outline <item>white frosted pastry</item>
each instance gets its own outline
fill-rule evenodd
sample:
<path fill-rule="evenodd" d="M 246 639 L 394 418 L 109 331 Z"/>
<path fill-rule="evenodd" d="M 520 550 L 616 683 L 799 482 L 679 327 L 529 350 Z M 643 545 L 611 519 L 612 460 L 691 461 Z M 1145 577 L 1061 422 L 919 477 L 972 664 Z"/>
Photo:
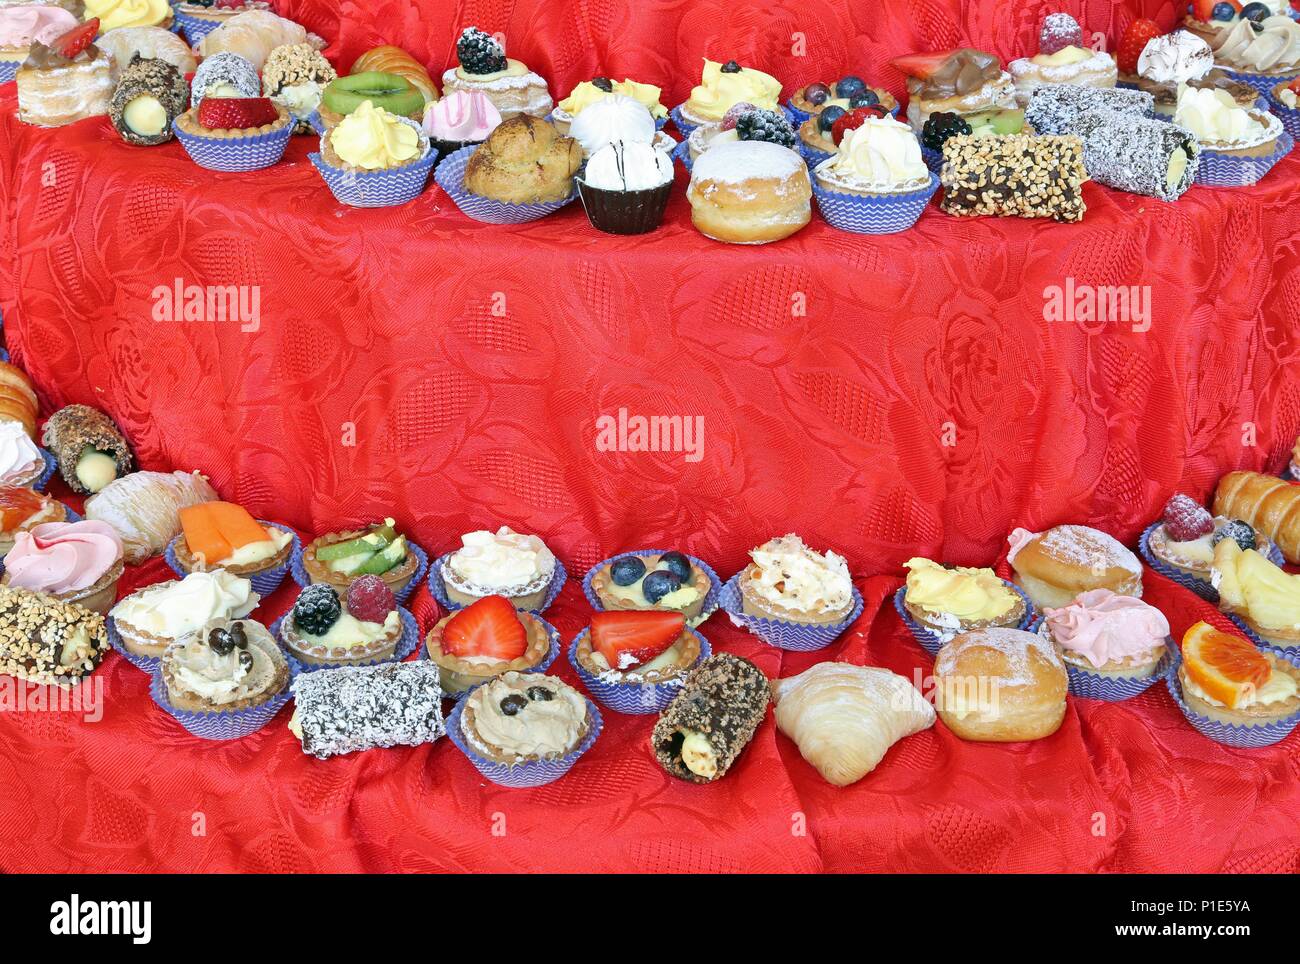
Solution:
<path fill-rule="evenodd" d="M 201 474 L 178 471 L 169 473 L 143 471 L 130 474 L 112 482 L 85 502 L 85 518 L 109 523 L 123 539 L 125 561 L 130 564 L 137 564 L 163 551 L 168 542 L 182 530 L 178 510 L 188 506 L 215 500 L 219 497 Z"/>
<path fill-rule="evenodd" d="M 869 117 L 857 128 L 846 132 L 836 153 L 815 168 L 815 177 L 821 186 L 848 193 L 863 194 L 895 193 L 918 189 L 929 184 L 930 173 L 923 160 L 918 140 L 909 126 L 889 117 L 879 118 Z"/>
<path fill-rule="evenodd" d="M 646 143 L 627 143 L 619 141 L 601 147 L 589 160 L 582 178 L 587 185 L 599 190 L 630 191 L 654 189 L 672 180 L 674 176 L 671 157 Z"/>
<path fill-rule="evenodd" d="M 656 128 L 654 118 L 645 106 L 631 97 L 614 95 L 592 104 L 579 114 L 570 125 L 569 135 L 579 141 L 585 155 L 590 156 L 606 145 L 616 141 L 648 144 L 655 138 Z"/>

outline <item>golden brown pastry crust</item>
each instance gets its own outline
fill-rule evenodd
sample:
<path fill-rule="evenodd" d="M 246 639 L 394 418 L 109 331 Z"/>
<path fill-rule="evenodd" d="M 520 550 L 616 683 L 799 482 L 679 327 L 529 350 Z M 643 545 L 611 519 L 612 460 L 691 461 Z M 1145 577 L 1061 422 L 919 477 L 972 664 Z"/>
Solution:
<path fill-rule="evenodd" d="M 697 229 L 712 239 L 732 243 L 766 243 L 789 237 L 811 221 L 811 184 L 806 167 L 801 166 L 787 177 L 756 177 L 738 181 L 692 178 L 687 193 L 692 209 L 692 220 Z"/>
<path fill-rule="evenodd" d="M 89 117 L 107 114 L 113 88 L 110 56 L 95 47 L 94 59 L 51 68 L 20 66 L 16 75 L 20 119 L 25 123 L 47 127 L 63 126 Z"/>
<path fill-rule="evenodd" d="M 254 128 L 232 129 L 210 129 L 202 126 L 197 119 L 198 107 L 192 107 L 178 117 L 176 123 L 181 130 L 188 134 L 202 137 L 226 139 L 257 136 L 279 130 L 292 121 L 292 117 L 283 106 L 275 105 L 279 116 L 275 122 Z"/>
<path fill-rule="evenodd" d="M 1260 704 L 1234 709 L 1209 703 L 1187 690 L 1186 663 L 1181 663 L 1177 669 L 1183 700 L 1191 710 L 1198 714 L 1220 722 L 1239 725 L 1264 724 L 1289 717 L 1300 710 L 1300 692 L 1284 701 L 1272 704 Z M 1300 684 L 1300 669 L 1270 653 L 1264 653 L 1276 672 L 1281 672 L 1294 678 Z"/>
<path fill-rule="evenodd" d="M 1068 605 L 1078 593 L 1104 587 L 1116 593 L 1140 598 L 1142 594 L 1141 566 L 1127 549 L 1123 558 L 1129 565 L 1120 565 L 1119 556 L 1110 542 L 1097 537 L 1105 534 L 1085 526 L 1058 526 L 1037 535 L 1016 554 L 1010 563 L 1015 573 L 1013 581 L 1024 589 L 1036 605 L 1058 607 Z M 1070 530 L 1086 552 L 1087 559 L 1057 550 L 1047 537 L 1058 530 Z"/>
<path fill-rule="evenodd" d="M 652 610 L 681 612 L 689 622 L 701 615 L 711 584 L 707 574 L 697 566 L 692 566 L 690 586 L 697 590 L 699 598 L 684 608 L 679 609 L 647 602 L 641 605 L 621 599 L 613 593 L 612 561 L 601 568 L 592 578 L 592 589 L 606 610 Z M 632 553 L 644 563 L 648 575 L 658 564 L 662 554 L 640 554 Z"/>
<path fill-rule="evenodd" d="M 174 547 L 174 553 L 178 563 L 187 573 L 212 571 L 218 569 L 223 569 L 235 576 L 246 577 L 286 564 L 293 547 L 292 539 L 276 554 L 261 562 L 248 564 L 230 564 L 226 563 L 210 566 L 200 563 L 189 549 L 183 533 Z"/>
<path fill-rule="evenodd" d="M 524 625 L 527 637 L 527 648 L 525 654 L 513 660 L 488 663 L 472 663 L 442 651 L 442 636 L 445 626 L 456 614 L 451 614 L 443 618 L 429 630 L 425 640 L 426 651 L 431 661 L 438 665 L 444 693 L 460 693 L 491 678 L 510 671 L 524 672 L 540 664 L 548 653 L 551 641 L 549 633 L 540 619 L 527 612 L 519 612 L 518 616 Z"/>
<path fill-rule="evenodd" d="M 671 646 L 678 647 L 676 663 L 655 670 L 643 672 L 615 672 L 618 682 L 637 684 L 655 683 L 679 677 L 690 670 L 700 656 L 701 650 L 698 637 L 693 631 L 685 630 Z M 592 635 L 588 632 L 581 637 L 575 652 L 576 661 L 591 675 L 608 679 L 611 669 L 603 668 L 593 660 Z"/>
<path fill-rule="evenodd" d="M 124 571 L 123 561 L 119 559 L 93 585 L 81 590 L 64 593 L 46 593 L 51 597 L 66 603 L 71 603 L 101 615 L 106 615 L 116 601 L 117 584 Z M 6 571 L 0 578 L 0 584 L 10 585 L 10 574 Z"/>
<path fill-rule="evenodd" d="M 464 179 L 465 188 L 472 193 L 501 202 L 525 204 L 562 200 L 572 193 L 574 175 L 582 164 L 582 150 L 577 140 L 561 135 L 550 123 L 525 115 L 520 115 L 503 122 L 471 156 L 466 167 Z"/>
<path fill-rule="evenodd" d="M 1238 471 L 1227 474 L 1220 481 L 1216 490 L 1213 510 L 1214 514 L 1245 521 L 1267 536 L 1279 547 L 1287 561 L 1300 565 L 1300 486 L 1275 477 L 1253 472 Z M 1296 452 L 1300 458 L 1300 444 Z"/>
<path fill-rule="evenodd" d="M 398 75 L 406 79 L 424 95 L 426 103 L 438 101 L 439 95 L 435 84 L 426 68 L 407 52 L 393 45 L 384 45 L 372 49 L 362 54 L 353 64 L 349 73 L 356 74 L 374 71 Z"/>
<path fill-rule="evenodd" d="M 302 562 L 311 583 L 327 583 L 344 592 L 358 576 L 338 573 L 331 570 L 316 557 L 316 550 L 324 546 L 347 541 L 364 535 L 370 530 L 351 530 L 342 532 L 332 533 L 319 537 L 307 545 L 302 554 Z M 408 543 L 406 559 L 400 564 L 379 576 L 396 596 L 413 578 L 418 565 L 418 561 Z"/>
<path fill-rule="evenodd" d="M 959 635 L 938 652 L 934 666 L 936 710 L 950 730 L 960 738 L 973 741 L 1014 742 L 1039 739 L 1056 732 L 1065 717 L 1068 676 L 1051 642 L 1028 632 L 1006 629 L 992 629 Z"/>

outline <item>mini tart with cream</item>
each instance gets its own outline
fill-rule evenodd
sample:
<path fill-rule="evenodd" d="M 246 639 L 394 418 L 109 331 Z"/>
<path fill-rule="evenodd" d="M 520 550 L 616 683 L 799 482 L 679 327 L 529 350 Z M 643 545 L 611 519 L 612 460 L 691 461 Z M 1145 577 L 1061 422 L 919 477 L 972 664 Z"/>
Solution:
<path fill-rule="evenodd" d="M 391 591 L 375 576 L 360 577 L 348 588 L 346 607 L 332 585 L 316 584 L 306 587 L 280 625 L 280 639 L 293 657 L 308 665 L 366 663 L 390 658 L 395 654 L 402 632 L 401 615 Z"/>
<path fill-rule="evenodd" d="M 693 564 L 685 554 L 674 550 L 662 553 L 630 553 L 617 557 L 604 565 L 592 576 L 591 587 L 605 610 L 668 610 L 681 613 L 688 622 L 701 616 L 711 585 L 708 574 Z"/>
<path fill-rule="evenodd" d="M 1218 722 L 1242 726 L 1265 725 L 1286 719 L 1300 712 L 1300 669 L 1271 653 L 1262 652 L 1247 640 L 1220 632 L 1203 621 L 1188 628 L 1181 645 L 1183 658 L 1177 670 L 1183 701 L 1192 712 Z"/>
<path fill-rule="evenodd" d="M 948 567 L 920 557 L 915 557 L 905 562 L 904 567 L 909 570 L 905 585 L 904 606 L 912 617 L 923 626 L 942 636 L 950 637 L 962 632 L 991 627 L 1017 627 L 1026 614 L 1027 607 L 1020 595 L 1010 588 L 989 568 Z"/>
<path fill-rule="evenodd" d="M 468 605 L 489 595 L 505 596 L 519 610 L 535 610 L 542 606 L 555 573 L 556 559 L 539 537 L 516 533 L 507 525 L 495 532 L 477 531 L 461 536 L 462 547 L 448 555 L 441 565 L 443 588 L 449 600 L 460 605 Z"/>
<path fill-rule="evenodd" d="M 663 682 L 684 676 L 700 657 L 701 651 L 698 636 L 686 628 L 685 620 L 680 613 L 650 610 L 596 612 L 592 617 L 589 632 L 580 636 L 575 654 L 578 664 L 589 673 L 607 683 L 638 685 Z"/>
<path fill-rule="evenodd" d="M 690 96 L 680 108 L 680 114 L 687 123 L 698 125 L 703 123 L 720 121 L 729 109 L 740 103 L 748 103 L 759 109 L 774 111 L 779 110 L 780 80 L 753 68 L 741 66 L 734 60 L 722 64 L 705 58 L 701 83 L 692 89 Z"/>
<path fill-rule="evenodd" d="M 1268 643 L 1285 649 L 1300 649 L 1300 575 L 1285 572 L 1254 549 L 1243 550 L 1232 538 L 1224 538 L 1215 546 L 1211 582 L 1219 593 L 1219 609 L 1240 618 L 1255 634 Z"/>
<path fill-rule="evenodd" d="M 1284 12 L 1263 18 L 1257 22 L 1239 19 L 1234 22 L 1215 22 L 1213 35 L 1205 38 L 1213 50 L 1216 64 L 1244 74 L 1281 77 L 1292 76 L 1300 69 L 1300 25 Z"/>
<path fill-rule="evenodd" d="M 261 705 L 283 692 L 289 684 L 291 675 L 288 662 L 268 631 L 257 622 L 242 620 L 217 620 L 207 623 L 196 632 L 169 646 L 162 655 L 160 667 L 167 700 L 175 709 L 190 712 L 235 712 Z"/>
<path fill-rule="evenodd" d="M 831 191 L 862 196 L 900 194 L 921 189 L 929 185 L 931 175 L 922 157 L 919 143 L 909 126 L 888 117 L 867 117 L 859 126 L 845 132 L 835 154 L 817 165 L 813 174 L 819 187 Z"/>
<path fill-rule="evenodd" d="M 224 139 L 248 138 L 274 133 L 295 122 L 291 114 L 284 108 L 265 98 L 220 98 L 209 95 L 199 106 L 190 108 L 176 118 L 175 124 L 184 133 L 194 137 Z M 214 116 L 240 116 L 232 111 L 229 115 L 219 109 L 233 103 L 243 107 L 254 101 L 265 101 L 267 113 L 248 114 L 256 121 L 245 124 L 242 120 L 226 121 L 208 120 L 207 114 Z M 226 101 L 228 105 L 218 105 L 218 101 Z"/>
<path fill-rule="evenodd" d="M 480 757 L 509 766 L 566 756 L 581 744 L 592 724 L 586 699 L 579 692 L 553 676 L 510 671 L 478 687 L 467 697 L 460 720 L 461 731 L 468 748 Z"/>
<path fill-rule="evenodd" d="M 6 554 L 13 546 L 16 533 L 26 531 L 44 523 L 68 521 L 66 506 L 44 494 L 27 487 L 5 485 L 0 487 L 0 556 Z"/>
<path fill-rule="evenodd" d="M 177 562 L 187 572 L 200 572 L 221 568 L 237 576 L 248 576 L 286 564 L 292 549 L 293 534 L 277 527 L 265 525 L 257 521 L 242 507 L 231 503 L 215 501 L 182 508 L 179 514 L 183 532 L 173 548 Z"/>
<path fill-rule="evenodd" d="M 123 598 L 109 611 L 119 638 L 126 649 L 136 655 L 155 658 L 161 655 L 168 645 L 198 630 L 209 621 L 239 619 L 251 614 L 261 600 L 253 589 L 251 582 L 220 569 L 210 572 L 194 572 L 179 580 L 169 580 L 147 586 Z"/>
<path fill-rule="evenodd" d="M 443 96 L 455 91 L 481 92 L 492 102 L 504 120 L 524 113 L 542 119 L 551 111 L 553 103 L 545 80 L 519 61 L 507 57 L 500 43 L 491 36 L 474 27 L 466 27 L 457 42 L 458 66 L 447 70 L 442 77 Z"/>
<path fill-rule="evenodd" d="M 555 106 L 551 116 L 552 122 L 562 134 L 568 134 L 571 122 L 586 108 L 602 100 L 615 96 L 626 96 L 636 101 L 647 109 L 655 120 L 659 121 L 668 117 L 668 111 L 660 101 L 662 91 L 658 86 L 636 82 L 632 80 L 614 81 L 607 77 L 599 76 L 589 81 L 584 81 L 577 85 L 569 95 Z"/>
<path fill-rule="evenodd" d="M 1036 56 L 1011 61 L 1008 66 L 1020 105 L 1026 107 L 1034 89 L 1045 84 L 1062 84 L 1108 88 L 1115 87 L 1118 77 L 1117 65 L 1114 57 L 1104 51 L 1087 49 L 1083 45 L 1083 31 L 1077 21 L 1066 13 L 1054 13 L 1045 19 L 1040 36 L 1040 50 Z"/>
<path fill-rule="evenodd" d="M 1170 628 L 1167 620 L 1159 610 L 1135 598 L 1116 594 L 1105 588 L 1080 593 L 1067 607 L 1047 609 L 1038 631 L 1055 643 L 1062 658 L 1070 667 L 1095 675 L 1131 679 L 1144 679 L 1155 675 L 1167 652 Z"/>
<path fill-rule="evenodd" d="M 1148 550 L 1160 561 L 1180 571 L 1204 581 L 1210 582 L 1216 547 L 1225 538 L 1235 540 L 1242 549 L 1255 549 L 1267 557 L 1273 543 L 1243 520 L 1232 520 L 1222 516 L 1212 516 L 1205 508 L 1185 494 L 1180 493 L 1171 498 L 1166 505 L 1161 523 L 1148 536 Z"/>
<path fill-rule="evenodd" d="M 113 527 L 101 521 L 84 520 L 76 522 L 50 522 L 16 533 L 13 546 L 4 559 L 5 571 L 0 580 L 3 584 L 46 594 L 102 614 L 107 613 L 116 598 L 117 583 L 124 570 L 124 547 L 120 537 Z"/>
<path fill-rule="evenodd" d="M 173 19 L 173 9 L 167 0 L 85 0 L 85 19 L 98 18 L 101 32 L 106 32 L 115 28 L 152 26 L 169 28 Z"/>
<path fill-rule="evenodd" d="M 1224 90 L 1192 88 L 1182 84 L 1179 90 L 1173 121 L 1196 136 L 1205 150 L 1229 156 L 1248 157 L 1263 157 L 1273 153 L 1283 128 L 1280 120 L 1268 111 L 1246 110 L 1238 107 L 1232 96 Z"/>
<path fill-rule="evenodd" d="M 374 105 L 367 100 L 329 129 L 321 139 L 322 159 L 331 167 L 364 172 L 392 170 L 411 164 L 423 158 L 429 151 L 429 140 L 417 123 L 402 118 Z"/>
<path fill-rule="evenodd" d="M 489 595 L 439 621 L 428 633 L 425 640 L 427 655 L 439 668 L 443 691 L 449 694 L 459 694 L 503 673 L 528 671 L 542 663 L 551 648 L 550 633 L 541 619 L 527 612 L 518 612 L 510 600 L 501 595 Z"/>
<path fill-rule="evenodd" d="M 855 605 L 852 582 L 846 560 L 831 550 L 819 554 L 794 533 L 772 539 L 750 552 L 752 561 L 738 577 L 743 611 L 746 615 L 806 625 L 834 625 L 843 621 L 850 615 Z"/>
<path fill-rule="evenodd" d="M 327 583 L 339 589 L 347 589 L 355 578 L 362 575 L 379 575 L 393 593 L 400 593 L 410 582 L 419 566 L 418 559 L 409 547 L 406 536 L 397 532 L 393 518 L 387 518 L 381 523 L 372 525 L 366 529 L 337 532 L 318 537 L 304 548 L 302 556 L 303 567 L 311 583 Z"/>
<path fill-rule="evenodd" d="M 888 112 L 893 112 L 898 106 L 897 100 L 885 89 L 872 87 L 856 76 L 848 75 L 832 83 L 813 83 L 799 89 L 791 96 L 789 103 L 791 107 L 809 114 L 816 114 L 829 107 L 838 107 L 845 111 L 861 106 L 872 106 L 878 104 Z"/>

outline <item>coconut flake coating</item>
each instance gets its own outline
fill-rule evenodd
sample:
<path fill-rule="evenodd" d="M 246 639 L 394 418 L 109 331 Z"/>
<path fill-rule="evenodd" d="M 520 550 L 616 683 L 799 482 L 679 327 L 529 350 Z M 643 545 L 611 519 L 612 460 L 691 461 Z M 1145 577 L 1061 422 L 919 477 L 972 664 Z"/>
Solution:
<path fill-rule="evenodd" d="M 445 732 L 441 706 L 442 696 L 437 665 L 426 660 L 324 670 L 299 674 L 291 686 L 296 705 L 295 714 L 304 752 L 322 759 L 359 750 L 400 745 L 414 746 L 434 741 Z"/>
<path fill-rule="evenodd" d="M 1202 149 L 1194 134 L 1174 124 L 1108 110 L 1089 112 L 1078 119 L 1075 129 L 1084 142 L 1084 161 L 1090 177 L 1097 182 L 1118 190 L 1155 197 L 1167 201 L 1177 200 L 1193 183 Z M 1188 153 L 1188 163 L 1180 178 L 1173 185 L 1166 183 L 1171 156 L 1180 149 Z"/>
<path fill-rule="evenodd" d="M 207 89 L 222 83 L 228 84 L 246 98 L 255 98 L 261 96 L 261 82 L 256 69 L 249 60 L 229 52 L 219 52 L 203 60 L 196 70 L 191 88 L 191 101 L 195 107 L 199 106 Z"/>
<path fill-rule="evenodd" d="M 1150 93 L 1122 88 L 1101 88 L 1067 84 L 1048 84 L 1035 88 L 1025 112 L 1025 120 L 1040 134 L 1071 134 L 1076 122 L 1083 114 L 1099 110 L 1109 110 L 1148 118 L 1154 110 L 1154 97 Z"/>

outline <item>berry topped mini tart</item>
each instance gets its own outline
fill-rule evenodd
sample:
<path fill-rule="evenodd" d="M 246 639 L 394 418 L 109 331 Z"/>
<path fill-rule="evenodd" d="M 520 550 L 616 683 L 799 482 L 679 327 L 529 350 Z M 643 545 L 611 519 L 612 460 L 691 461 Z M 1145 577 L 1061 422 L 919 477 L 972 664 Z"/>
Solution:
<path fill-rule="evenodd" d="M 168 647 L 159 665 L 168 701 L 173 708 L 185 712 L 238 712 L 263 704 L 287 690 L 291 675 L 289 665 L 267 629 L 252 620 L 221 620 L 208 622 L 196 632 Z"/>
<path fill-rule="evenodd" d="M 16 534 L 21 531 L 26 532 L 44 523 L 60 523 L 68 521 L 68 510 L 63 504 L 31 488 L 5 485 L 0 485 L 0 557 L 9 552 L 13 547 Z"/>
<path fill-rule="evenodd" d="M 1079 593 L 1092 589 L 1107 588 L 1119 594 L 1142 597 L 1142 564 L 1135 555 L 1107 533 L 1082 525 L 1060 525 L 1037 534 L 1018 527 L 1009 536 L 1008 562 L 1014 571 L 1013 581 L 1025 591 L 1034 605 L 1040 609 L 1068 606 Z"/>
<path fill-rule="evenodd" d="M 101 614 L 107 613 L 115 601 L 118 581 L 124 570 L 122 540 L 112 526 L 98 521 L 50 522 L 16 533 L 13 546 L 4 559 L 5 571 L 0 580 L 6 585 L 43 593 Z"/>
<path fill-rule="evenodd" d="M 1161 519 L 1147 533 L 1145 543 L 1153 565 L 1160 564 L 1201 581 L 1209 588 L 1216 546 L 1224 539 L 1231 539 L 1243 549 L 1255 549 L 1265 556 L 1272 554 L 1272 543 L 1245 521 L 1212 516 L 1209 511 L 1189 496 L 1180 493 L 1173 496 L 1166 505 Z"/>
<path fill-rule="evenodd" d="M 603 610 L 634 610 L 657 609 L 681 613 L 688 622 L 702 621 L 709 613 L 704 611 L 713 587 L 710 575 L 699 562 L 678 551 L 645 551 L 622 554 L 598 566 L 587 577 L 594 605 Z"/>
<path fill-rule="evenodd" d="M 1026 128 L 1025 111 L 1014 108 L 998 108 L 962 116 L 953 112 L 938 112 L 930 114 L 918 134 L 922 148 L 922 155 L 931 171 L 938 174 L 942 168 L 944 144 L 951 138 L 958 136 L 969 136 L 980 138 L 1033 132 Z"/>
<path fill-rule="evenodd" d="M 720 121 L 729 109 L 739 103 L 749 103 L 760 109 L 779 112 L 780 80 L 753 68 L 742 66 L 733 60 L 721 63 L 705 59 L 701 83 L 693 88 L 687 101 L 673 110 L 673 117 L 682 134 L 688 136 L 695 127 L 707 123 Z"/>
<path fill-rule="evenodd" d="M 662 126 L 668 115 L 668 110 L 660 103 L 661 89 L 655 85 L 639 83 L 631 80 L 613 81 L 608 77 L 598 76 L 589 81 L 584 81 L 577 85 L 571 93 L 553 109 L 550 120 L 562 134 L 568 134 L 571 122 L 587 108 L 600 101 L 615 96 L 624 96 L 635 100 L 648 110 L 657 126 Z"/>
<path fill-rule="evenodd" d="M 1300 575 L 1287 573 L 1254 549 L 1243 549 L 1234 538 L 1222 538 L 1214 549 L 1212 581 L 1219 593 L 1219 608 L 1264 643 L 1292 651 L 1300 651 Z"/>
<path fill-rule="evenodd" d="M 1216 63 L 1263 93 L 1279 82 L 1296 76 L 1300 71 L 1300 26 L 1288 13 L 1289 7 L 1274 11 L 1268 4 L 1254 2 L 1230 12 L 1224 5 L 1213 0 L 1196 0 L 1185 27 L 1209 44 L 1214 52 Z"/>
<path fill-rule="evenodd" d="M 193 161 L 202 168 L 223 171 L 248 171 L 262 169 L 279 161 L 296 122 L 289 111 L 265 97 L 221 97 L 209 95 L 173 121 L 173 129 Z"/>
<path fill-rule="evenodd" d="M 689 630 L 681 613 L 645 610 L 641 611 L 606 611 L 593 613 L 589 631 L 580 635 L 576 641 L 575 659 L 577 666 L 609 683 L 634 684 L 663 681 L 684 675 L 700 656 L 700 640 L 697 634 Z"/>
<path fill-rule="evenodd" d="M 439 666 L 442 688 L 450 696 L 458 696 L 491 678 L 510 671 L 533 672 L 545 669 L 553 658 L 554 632 L 544 620 L 530 613 L 517 611 L 511 601 L 504 596 L 489 595 L 442 619 L 430 629 L 425 641 L 427 657 Z"/>
<path fill-rule="evenodd" d="M 1083 30 L 1074 18 L 1064 13 L 1052 13 L 1045 18 L 1040 35 L 1040 50 L 1036 56 L 1011 61 L 1008 66 L 1016 91 L 1017 100 L 1022 107 L 1027 105 L 1034 88 L 1046 84 L 1068 84 L 1097 87 L 1115 87 L 1117 80 L 1116 60 L 1103 50 L 1090 50 L 1083 45 Z"/>
<path fill-rule="evenodd" d="M 810 84 L 796 91 L 786 105 L 795 113 L 795 121 L 800 124 L 811 116 L 833 107 L 843 112 L 858 107 L 869 107 L 879 105 L 888 113 L 894 113 L 899 107 L 897 100 L 885 89 L 868 86 L 859 76 L 847 75 L 831 84 L 818 82 Z"/>
<path fill-rule="evenodd" d="M 923 627 L 946 640 L 959 633 L 993 627 L 1018 628 L 1029 608 L 1020 593 L 999 578 L 991 568 L 972 568 L 940 565 L 928 559 L 913 557 L 903 565 L 909 570 L 904 588 L 903 604 L 912 618 Z"/>
<path fill-rule="evenodd" d="M 195 71 L 191 84 L 191 104 L 197 108 L 205 97 L 240 98 L 257 98 L 261 92 L 261 81 L 256 67 L 248 59 L 231 52 L 219 52 L 204 58 Z"/>
<path fill-rule="evenodd" d="M 553 103 L 545 80 L 519 61 L 506 57 L 504 49 L 495 38 L 471 25 L 463 30 L 456 44 L 459 66 L 447 70 L 441 77 L 444 97 L 454 91 L 481 92 L 494 104 L 505 120 L 525 113 L 542 119 L 550 113 Z"/>
<path fill-rule="evenodd" d="M 261 598 L 248 580 L 219 569 L 211 572 L 194 572 L 181 579 L 155 583 L 138 590 L 119 601 L 110 612 L 110 628 L 126 655 L 154 659 L 160 656 L 168 645 L 198 630 L 208 621 L 236 619 L 248 616 L 257 606 Z"/>
<path fill-rule="evenodd" d="M 1282 122 L 1284 128 L 1293 138 L 1300 137 L 1300 78 L 1280 83 L 1273 88 L 1269 95 L 1269 99 L 1272 112 L 1277 115 Z M 1300 474 L 1296 473 L 1295 466 L 1300 463 L 1300 454 L 1297 454 L 1292 463 L 1292 474 L 1294 478 L 1300 478 Z"/>
<path fill-rule="evenodd" d="M 1038 628 L 1039 633 L 1055 643 L 1070 677 L 1070 690 L 1075 696 L 1116 701 L 1130 698 L 1145 690 L 1159 675 L 1171 644 L 1169 623 L 1160 611 L 1136 598 L 1118 595 L 1105 588 L 1080 593 L 1068 606 L 1047 609 Z"/>
<path fill-rule="evenodd" d="M 800 536 L 792 533 L 771 540 L 750 551 L 752 562 L 737 576 L 743 611 L 746 615 L 809 626 L 835 625 L 845 620 L 855 608 L 854 592 L 846 560 L 831 550 L 820 554 L 805 544 Z"/>
<path fill-rule="evenodd" d="M 782 112 L 759 109 L 752 104 L 742 102 L 731 107 L 719 122 L 702 124 L 692 130 L 687 140 L 690 158 L 694 162 L 706 149 L 737 141 L 766 141 L 798 150 L 797 131 Z"/>
<path fill-rule="evenodd" d="M 440 560 L 439 571 L 443 590 L 449 602 L 455 606 L 467 606 L 487 596 L 505 596 L 517 610 L 540 611 L 544 605 L 557 567 L 557 559 L 538 536 L 515 533 L 509 526 L 502 526 L 496 532 L 476 531 L 461 536 L 462 547 Z"/>
<path fill-rule="evenodd" d="M 421 566 L 413 547 L 409 544 L 406 536 L 397 532 L 393 518 L 385 518 L 383 522 L 364 529 L 332 533 L 317 538 L 304 548 L 301 559 L 303 571 L 308 583 L 327 583 L 338 589 L 346 589 L 356 577 L 363 575 L 378 575 L 394 594 L 400 599 Z"/>
<path fill-rule="evenodd" d="M 62 126 L 89 117 L 107 114 L 113 87 L 111 55 L 91 43 L 101 28 L 99 20 L 91 19 L 62 33 L 47 44 L 37 40 L 32 41 L 26 58 L 16 72 L 18 116 L 25 123 L 46 127 Z"/>
<path fill-rule="evenodd" d="M 242 507 L 228 502 L 215 501 L 182 508 L 179 513 L 182 531 L 171 546 L 181 575 L 221 568 L 235 575 L 255 579 L 259 574 L 287 566 L 294 541 L 293 533 L 286 528 L 257 521 Z M 274 590 L 258 590 L 264 594 Z"/>
<path fill-rule="evenodd" d="M 1003 70 L 997 57 L 979 50 L 964 48 L 946 52 L 919 53 L 895 59 L 891 63 L 907 76 L 909 99 L 907 118 L 914 131 L 920 131 L 932 113 L 951 112 L 962 116 L 998 108 L 1013 108 L 1017 106 L 1016 93 L 1010 74 Z"/>
<path fill-rule="evenodd" d="M 404 628 L 401 614 L 392 593 L 378 576 L 362 576 L 353 581 L 347 591 L 347 608 L 341 604 L 338 592 L 329 584 L 315 584 L 304 589 L 291 610 L 279 624 L 279 637 L 293 658 L 308 666 L 357 664 L 383 661 L 396 656 Z"/>

